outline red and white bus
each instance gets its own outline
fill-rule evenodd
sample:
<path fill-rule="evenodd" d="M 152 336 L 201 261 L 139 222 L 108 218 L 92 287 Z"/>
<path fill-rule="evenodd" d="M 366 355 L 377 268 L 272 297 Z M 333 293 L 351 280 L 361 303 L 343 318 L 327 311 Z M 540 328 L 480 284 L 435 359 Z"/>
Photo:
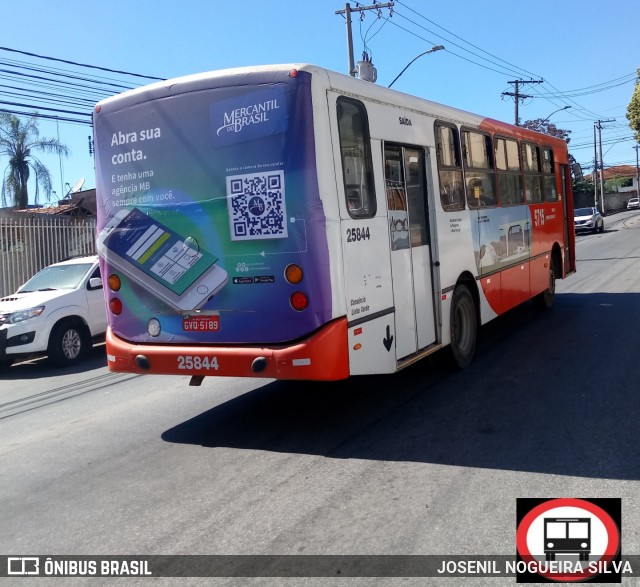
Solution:
<path fill-rule="evenodd" d="M 566 142 L 310 65 L 297 64 L 224 70 L 164 81 L 110 98 L 96 105 L 94 116 L 98 206 L 98 242 L 109 312 L 108 367 L 115 371 L 192 375 L 195 385 L 205 376 L 250 376 L 284 379 L 335 380 L 361 374 L 392 373 L 449 344 L 455 361 L 464 368 L 474 357 L 478 327 L 533 297 L 550 307 L 555 293 L 555 281 L 575 271 L 572 191 Z"/>

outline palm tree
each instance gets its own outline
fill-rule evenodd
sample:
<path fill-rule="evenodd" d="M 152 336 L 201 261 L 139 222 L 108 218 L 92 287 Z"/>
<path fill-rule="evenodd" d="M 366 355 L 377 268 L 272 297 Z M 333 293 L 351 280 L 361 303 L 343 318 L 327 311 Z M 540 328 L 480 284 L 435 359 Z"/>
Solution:
<path fill-rule="evenodd" d="M 8 157 L 8 164 L 3 174 L 1 193 L 2 204 L 5 208 L 8 204 L 22 209 L 26 208 L 29 202 L 28 189 L 28 182 L 31 172 L 34 171 L 35 187 L 34 203 L 38 204 L 39 197 L 42 189 L 48 202 L 50 198 L 52 190 L 51 176 L 47 168 L 33 153 L 37 151 L 67 156 L 69 152 L 68 148 L 56 139 L 48 138 L 40 139 L 37 121 L 37 114 L 32 115 L 24 121 L 12 114 L 0 113 L 0 158 Z"/>

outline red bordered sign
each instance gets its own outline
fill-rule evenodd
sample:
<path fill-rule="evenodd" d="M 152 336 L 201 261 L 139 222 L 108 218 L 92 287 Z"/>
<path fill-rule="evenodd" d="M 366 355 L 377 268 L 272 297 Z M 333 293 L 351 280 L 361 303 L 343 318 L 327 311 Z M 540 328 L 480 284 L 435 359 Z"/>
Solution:
<path fill-rule="evenodd" d="M 618 523 L 602 508 L 589 500 L 573 498 L 559 498 L 545 501 L 529 510 L 521 519 L 516 532 L 516 546 L 521 559 L 527 563 L 532 563 L 538 574 L 553 581 L 576 582 L 594 577 L 601 573 L 604 566 L 610 564 L 620 552 L 621 541 Z M 573 572 L 562 572 L 568 565 L 563 561 L 568 561 Z"/>

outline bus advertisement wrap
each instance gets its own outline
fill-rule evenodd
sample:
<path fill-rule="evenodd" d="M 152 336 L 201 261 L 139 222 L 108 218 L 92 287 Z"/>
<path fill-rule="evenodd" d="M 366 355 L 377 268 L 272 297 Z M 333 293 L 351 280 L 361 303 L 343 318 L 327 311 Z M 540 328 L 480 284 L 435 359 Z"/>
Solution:
<path fill-rule="evenodd" d="M 132 92 L 128 99 L 102 103 L 94 115 L 98 204 L 98 249 L 102 259 L 104 276 L 116 271 L 121 279 L 117 295 L 126 302 L 117 320 L 110 316 L 113 333 L 132 342 L 149 341 L 148 322 L 152 317 L 160 321 L 162 331 L 152 342 L 193 343 L 256 343 L 294 340 L 316 329 L 331 319 L 331 298 L 325 218 L 319 193 L 316 170 L 310 75 L 300 71 L 297 77 L 266 75 L 263 83 L 230 86 L 210 78 L 205 86 L 197 80 L 167 88 L 161 84 L 141 92 Z M 293 260 L 304 268 L 305 291 L 312 311 L 296 312 L 291 310 L 290 297 L 297 287 L 285 279 L 285 269 Z M 195 315 L 195 321 L 184 321 L 184 312 Z M 257 318 L 258 307 L 271 309 Z"/>
<path fill-rule="evenodd" d="M 556 282 L 575 271 L 573 205 L 567 146 L 562 140 L 368 83 L 310 64 L 296 63 L 227 69 L 166 80 L 103 100 L 96 106 L 94 116 L 98 218 L 97 248 L 101 258 L 109 320 L 106 343 L 109 368 L 113 371 L 192 375 L 193 386 L 209 375 L 333 381 L 356 375 L 393 373 L 449 345 L 456 365 L 467 368 L 474 356 L 479 327 L 529 299 L 548 309 L 554 304 Z"/>

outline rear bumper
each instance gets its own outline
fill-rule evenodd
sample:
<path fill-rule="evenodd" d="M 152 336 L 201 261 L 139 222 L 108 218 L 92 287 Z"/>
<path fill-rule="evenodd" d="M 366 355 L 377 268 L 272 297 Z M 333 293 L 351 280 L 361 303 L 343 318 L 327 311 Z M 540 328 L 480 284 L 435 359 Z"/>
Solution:
<path fill-rule="evenodd" d="M 164 374 L 202 376 L 255 377 L 294 380 L 336 380 L 349 378 L 348 340 L 346 317 L 331 322 L 307 338 L 290 344 L 267 346 L 221 346 L 146 344 L 131 343 L 119 338 L 109 329 L 106 336 L 106 347 L 108 364 L 110 371 L 129 372 L 144 374 Z"/>

